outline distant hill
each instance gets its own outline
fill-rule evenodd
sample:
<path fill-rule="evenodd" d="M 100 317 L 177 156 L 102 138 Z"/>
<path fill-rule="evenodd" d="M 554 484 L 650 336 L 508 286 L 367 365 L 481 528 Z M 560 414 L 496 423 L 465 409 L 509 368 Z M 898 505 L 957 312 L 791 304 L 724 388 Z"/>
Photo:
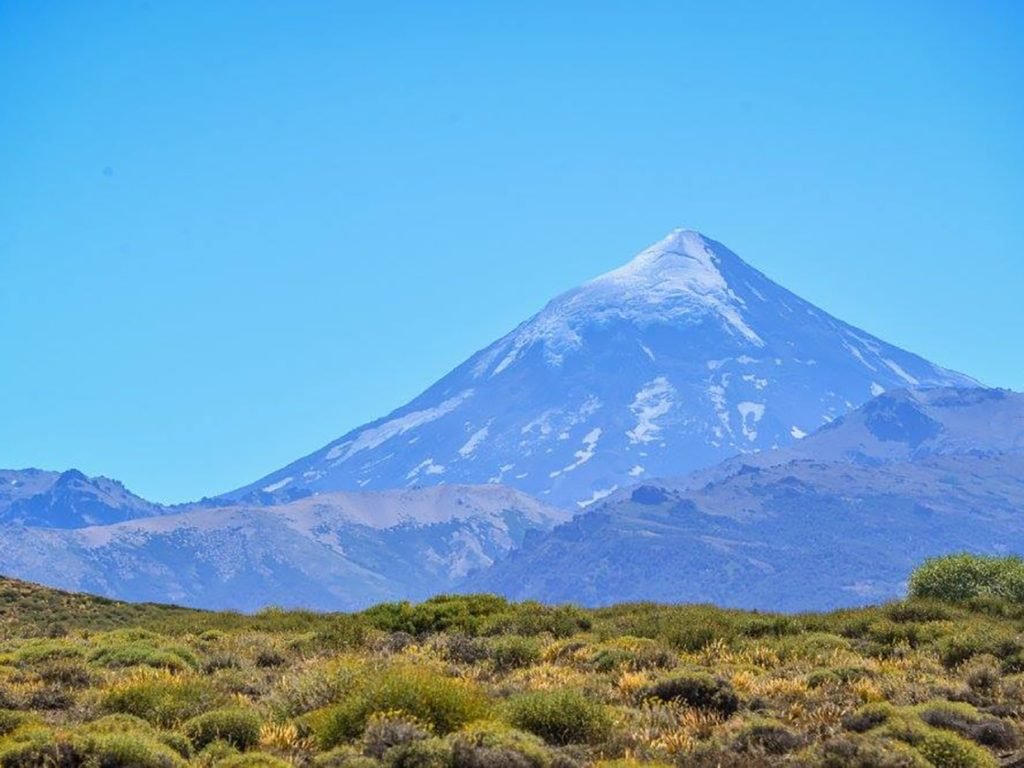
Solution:
<path fill-rule="evenodd" d="M 1024 553 L 1024 396 L 999 390 L 940 389 L 922 392 L 896 392 L 883 395 L 787 449 L 733 459 L 717 467 L 682 478 L 647 482 L 626 490 L 549 533 L 529 537 L 522 548 L 472 580 L 474 587 L 499 592 L 517 599 L 570 600 L 596 605 L 632 600 L 702 602 L 767 609 L 803 610 L 868 603 L 900 596 L 909 570 L 926 556 L 962 550 L 991 553 Z"/>
<path fill-rule="evenodd" d="M 350 610 L 389 599 L 419 599 L 452 589 L 459 578 L 500 558 L 520 544 L 529 529 L 547 529 L 570 518 L 568 513 L 545 505 L 524 494 L 499 486 L 465 487 L 441 486 L 388 492 L 332 493 L 271 507 L 246 505 L 195 505 L 149 517 L 99 525 L 38 526 L 21 523 L 0 527 L 0 562 L 7 573 L 48 584 L 127 599 L 178 603 L 200 607 L 254 610 L 269 605 Z"/>
<path fill-rule="evenodd" d="M 21 470 L 0 470 L 0 524 L 17 524 L 36 527 L 75 528 L 91 525 L 105 525 L 164 514 L 169 508 L 145 500 L 129 491 L 118 481 L 102 477 L 89 478 L 79 471 L 49 472 L 36 469 Z"/>

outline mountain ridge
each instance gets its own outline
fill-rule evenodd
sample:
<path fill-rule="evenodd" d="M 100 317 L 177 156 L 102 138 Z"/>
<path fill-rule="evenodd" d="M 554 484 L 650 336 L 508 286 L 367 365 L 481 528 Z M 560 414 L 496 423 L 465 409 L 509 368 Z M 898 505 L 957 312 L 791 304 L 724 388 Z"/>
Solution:
<path fill-rule="evenodd" d="M 785 445 L 886 390 L 903 386 L 977 385 L 972 378 L 939 367 L 836 319 L 770 280 L 720 243 L 691 230 L 675 230 L 624 265 L 557 296 L 531 318 L 469 358 L 406 405 L 221 498 L 252 503 L 272 503 L 329 490 L 375 489 L 451 482 L 507 484 L 561 506 L 581 509 L 641 477 L 683 473 L 712 465 L 732 455 Z"/>
<path fill-rule="evenodd" d="M 770 610 L 816 610 L 898 598 L 909 570 L 926 557 L 963 550 L 996 555 L 1024 551 L 1024 522 L 1018 512 L 1024 505 L 1024 395 L 1005 390 L 951 389 L 886 393 L 786 449 L 735 458 L 685 477 L 646 481 L 613 495 L 586 514 L 524 541 L 524 546 L 473 579 L 474 586 L 518 599 L 573 600 L 592 605 L 638 600 L 697 602 Z"/>

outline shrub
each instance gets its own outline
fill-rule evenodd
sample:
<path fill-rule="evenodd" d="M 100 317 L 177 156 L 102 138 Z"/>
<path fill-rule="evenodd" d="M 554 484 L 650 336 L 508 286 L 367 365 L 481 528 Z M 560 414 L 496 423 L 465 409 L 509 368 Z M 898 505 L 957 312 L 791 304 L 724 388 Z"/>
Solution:
<path fill-rule="evenodd" d="M 248 753 L 242 754 L 234 755 L 220 761 L 216 764 L 217 768 L 292 768 L 291 764 L 275 756 L 263 753 Z"/>
<path fill-rule="evenodd" d="M 728 682 L 702 673 L 694 673 L 661 680 L 643 691 L 644 698 L 654 698 L 666 702 L 675 701 L 700 710 L 718 713 L 726 717 L 730 716 L 738 710 L 739 700 L 732 687 Z"/>
<path fill-rule="evenodd" d="M 963 737 L 983 745 L 1006 750 L 1015 748 L 1019 742 L 1019 735 L 1013 725 L 1005 721 L 983 715 L 969 704 L 944 701 L 935 701 L 915 707 L 915 711 L 922 721 L 931 726 L 952 731 Z"/>
<path fill-rule="evenodd" d="M 917 750 L 936 768 L 997 768 L 998 764 L 992 755 L 984 749 L 947 731 L 935 730 L 925 735 L 921 742 L 915 745 Z"/>
<path fill-rule="evenodd" d="M 965 682 L 974 693 L 985 695 L 992 695 L 998 690 L 1001 680 L 1001 668 L 999 660 L 987 655 L 983 655 L 973 658 L 964 665 L 961 671 Z"/>
<path fill-rule="evenodd" d="M 471 635 L 478 634 L 483 619 L 494 614 L 507 611 L 510 607 L 504 598 L 491 595 L 440 595 L 417 605 L 406 602 L 382 604 L 369 609 L 361 615 L 370 625 L 387 632 L 404 632 L 416 636 L 452 630 Z"/>
<path fill-rule="evenodd" d="M 281 677 L 270 697 L 270 705 L 274 712 L 283 718 L 289 718 L 323 708 L 344 698 L 356 685 L 357 677 L 361 674 L 362 662 L 346 657 L 327 663 L 316 663 L 288 673 Z"/>
<path fill-rule="evenodd" d="M 513 726 L 541 737 L 550 743 L 559 745 L 594 742 L 606 736 L 610 729 L 610 719 L 603 706 L 572 690 L 540 691 L 513 696 L 507 703 L 507 718 Z"/>
<path fill-rule="evenodd" d="M 887 702 L 879 702 L 865 705 L 843 718 L 843 727 L 847 730 L 862 733 L 869 731 L 886 723 L 898 715 L 896 708 Z"/>
<path fill-rule="evenodd" d="M 37 664 L 43 662 L 50 662 L 58 660 L 82 660 L 86 657 L 83 649 L 65 640 L 38 639 L 28 641 L 20 646 L 13 657 L 17 662 L 25 664 Z"/>
<path fill-rule="evenodd" d="M 354 682 L 354 688 L 342 702 L 315 713 L 308 719 L 320 742 L 327 748 L 361 735 L 372 714 L 391 711 L 400 711 L 428 725 L 439 734 L 446 734 L 483 715 L 486 711 L 487 701 L 482 691 L 470 682 L 443 677 L 427 667 L 393 666 L 377 672 L 367 672 Z"/>
<path fill-rule="evenodd" d="M 843 736 L 834 738 L 824 743 L 822 750 L 822 768 L 933 768 L 929 762 L 914 749 L 900 742 L 889 739 L 873 739 L 860 736 L 852 737 Z"/>
<path fill-rule="evenodd" d="M 40 666 L 36 671 L 40 678 L 47 683 L 75 689 L 88 687 L 94 682 L 95 676 L 88 665 L 78 660 L 65 658 L 50 661 Z"/>
<path fill-rule="evenodd" d="M 236 707 L 210 711 L 192 718 L 184 724 L 183 731 L 197 749 L 202 749 L 215 741 L 223 741 L 241 750 L 249 749 L 259 744 L 261 722 L 260 717 L 253 710 Z"/>
<path fill-rule="evenodd" d="M 978 655 L 986 654 L 1002 659 L 1014 656 L 1021 651 L 1021 644 L 1016 634 L 983 626 L 973 626 L 961 630 L 952 635 L 941 638 L 937 647 L 940 659 L 947 668 L 953 668 Z"/>
<path fill-rule="evenodd" d="M 164 671 L 151 670 L 137 672 L 115 683 L 101 695 L 100 706 L 105 712 L 131 714 L 157 725 L 168 727 L 216 707 L 223 699 L 206 680 L 190 675 L 179 675 Z"/>
<path fill-rule="evenodd" d="M 60 687 L 47 686 L 32 691 L 28 698 L 28 708 L 36 710 L 66 710 L 71 708 L 75 701 L 71 691 Z"/>
<path fill-rule="evenodd" d="M 456 663 L 465 664 L 474 664 L 487 658 L 489 654 L 489 648 L 485 641 L 462 634 L 454 634 L 452 635 L 441 635 L 435 638 L 435 646 L 443 658 Z"/>
<path fill-rule="evenodd" d="M 5 740 L 0 745 L 0 764 L 5 768 L 37 768 L 41 766 L 54 766 L 61 768 L 79 766 L 130 766 L 134 768 L 177 768 L 184 765 L 181 756 L 155 738 L 151 732 L 131 730 L 124 732 L 90 732 L 87 728 L 77 733 L 55 733 L 45 729 L 35 729 Z"/>
<path fill-rule="evenodd" d="M 737 736 L 735 744 L 740 751 L 750 751 L 772 755 L 781 755 L 792 751 L 801 745 L 802 739 L 780 723 L 772 720 L 755 720 L 744 727 Z"/>
<path fill-rule="evenodd" d="M 512 635 L 498 638 L 491 642 L 489 656 L 498 670 L 509 670 L 529 666 L 539 661 L 541 656 L 541 648 L 539 642 L 533 638 Z"/>
<path fill-rule="evenodd" d="M 205 768 L 211 768 L 214 766 L 220 766 L 224 760 L 240 755 L 239 751 L 231 745 L 223 741 L 214 741 L 196 755 L 193 764 Z"/>
<path fill-rule="evenodd" d="M 999 598 L 1015 603 L 1024 602 L 1024 560 L 1018 557 L 987 557 L 964 553 L 928 559 L 912 573 L 909 582 L 909 594 L 911 598 L 935 599 L 957 603 L 964 603 L 977 598 Z"/>
<path fill-rule="evenodd" d="M 89 659 L 95 664 L 113 669 L 137 666 L 145 666 L 176 671 L 184 671 L 197 665 L 194 656 L 182 649 L 172 650 L 155 647 L 149 643 L 135 642 L 125 645 L 105 647 L 94 652 Z"/>
<path fill-rule="evenodd" d="M 0 736 L 4 736 L 12 732 L 21 726 L 29 720 L 29 715 L 21 712 L 3 709 L 0 709 Z"/>
<path fill-rule="evenodd" d="M 513 729 L 499 723 L 479 722 L 451 736 L 452 753 L 451 768 L 546 768 L 550 762 L 550 757 L 542 741 L 534 735 Z"/>
<path fill-rule="evenodd" d="M 316 768 L 380 768 L 381 764 L 377 759 L 363 755 L 351 746 L 337 748 L 321 754 L 313 758 L 312 765 Z"/>
<path fill-rule="evenodd" d="M 381 759 L 387 751 L 396 746 L 429 738 L 431 736 L 430 729 L 415 719 L 400 712 L 387 712 L 371 715 L 362 735 L 363 750 L 367 755 Z"/>
<path fill-rule="evenodd" d="M 88 765 L 93 764 L 101 766 L 130 766 L 134 768 L 174 768 L 185 764 L 178 753 L 155 738 L 134 733 L 114 733 L 90 737 L 74 747 L 84 757 L 83 764 Z"/>
<path fill-rule="evenodd" d="M 386 753 L 383 763 L 388 768 L 450 768 L 450 759 L 451 751 L 446 742 L 435 738 L 410 742 L 394 747 Z"/>

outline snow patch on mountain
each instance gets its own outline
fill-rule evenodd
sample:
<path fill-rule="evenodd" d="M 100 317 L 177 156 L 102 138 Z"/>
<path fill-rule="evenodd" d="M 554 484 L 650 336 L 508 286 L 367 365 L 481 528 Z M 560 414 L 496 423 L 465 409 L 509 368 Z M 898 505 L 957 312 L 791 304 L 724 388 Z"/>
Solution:
<path fill-rule="evenodd" d="M 742 431 L 747 440 L 753 442 L 758 438 L 757 425 L 763 417 L 765 412 L 765 404 L 750 402 L 745 401 L 738 404 L 737 409 L 741 416 L 741 425 Z"/>
<path fill-rule="evenodd" d="M 660 376 L 647 383 L 641 390 L 637 392 L 629 409 L 637 419 L 636 426 L 626 432 L 631 444 L 651 442 L 656 439 L 662 427 L 656 423 L 656 419 L 666 415 L 672 408 L 676 391 L 666 377 Z"/>
<path fill-rule="evenodd" d="M 489 430 L 489 426 L 485 426 L 472 434 L 463 446 L 458 451 L 459 455 L 464 458 L 468 458 L 475 452 L 477 448 L 487 437 Z"/>
<path fill-rule="evenodd" d="M 904 369 L 895 362 L 885 357 L 882 362 L 895 373 L 907 384 L 913 387 L 916 387 L 920 385 L 920 381 L 906 372 Z"/>
<path fill-rule="evenodd" d="M 406 479 L 412 481 L 418 478 L 421 473 L 427 475 L 439 475 L 445 473 L 445 467 L 434 462 L 433 458 L 428 458 L 415 467 L 406 475 Z"/>
<path fill-rule="evenodd" d="M 576 502 L 578 508 L 584 509 L 603 499 L 608 497 L 618 489 L 619 485 L 615 485 L 608 488 L 596 490 L 592 493 L 589 499 Z"/>
<path fill-rule="evenodd" d="M 293 481 L 293 477 L 287 477 L 283 479 L 265 486 L 262 490 L 267 493 L 273 493 L 283 488 Z"/>
<path fill-rule="evenodd" d="M 553 478 L 565 473 L 573 471 L 593 458 L 596 452 L 598 442 L 602 433 L 602 429 L 598 427 L 593 429 L 585 435 L 582 441 L 584 447 L 580 450 L 576 451 L 574 455 L 575 461 L 559 470 L 552 471 L 549 476 Z"/>
<path fill-rule="evenodd" d="M 408 431 L 432 422 L 453 411 L 474 394 L 474 390 L 467 389 L 441 403 L 435 407 L 409 413 L 360 432 L 354 439 L 337 444 L 328 451 L 325 457 L 328 461 L 344 462 L 359 452 L 375 448 L 388 441 Z"/>

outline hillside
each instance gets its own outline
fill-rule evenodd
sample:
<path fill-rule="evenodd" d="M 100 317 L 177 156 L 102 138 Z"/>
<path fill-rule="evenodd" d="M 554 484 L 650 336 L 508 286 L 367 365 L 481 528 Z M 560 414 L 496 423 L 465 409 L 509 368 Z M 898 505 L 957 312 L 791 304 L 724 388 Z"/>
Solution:
<path fill-rule="evenodd" d="M 942 388 L 923 392 L 899 391 L 882 395 L 790 447 L 737 458 L 690 476 L 648 481 L 613 495 L 587 513 L 545 534 L 529 536 L 523 547 L 472 580 L 473 588 L 499 592 L 514 599 L 569 600 L 595 605 L 631 600 L 704 601 L 738 607 L 793 610 L 822 609 L 875 602 L 900 596 L 910 570 L 925 557 L 962 550 L 993 554 L 1024 551 L 1024 395 L 996 390 Z"/>
<path fill-rule="evenodd" d="M 124 599 L 169 602 L 207 608 L 255 610 L 268 605 L 351 610 L 392 599 L 420 599 L 451 589 L 468 573 L 491 564 L 521 543 L 528 530 L 547 529 L 568 519 L 570 514 L 500 485 L 475 487 L 443 486 L 382 492 L 327 493 L 274 506 L 202 504 L 163 510 L 160 515 L 103 525 L 65 524 L 57 528 L 0 523 L 0 560 L 8 574 L 64 588 L 83 590 Z"/>
<path fill-rule="evenodd" d="M 1024 614 L 1018 606 L 988 599 L 968 607 L 918 600 L 828 614 L 778 615 L 693 606 L 623 605 L 595 610 L 507 602 L 490 596 L 437 598 L 418 605 L 385 603 L 356 615 L 269 611 L 250 616 L 126 604 L 0 579 L 0 767 L 45 765 L 222 766 L 325 766 L 463 768 L 498 766 L 565 768 L 588 766 L 892 766 L 992 768 L 1024 761 L 1019 723 L 1024 709 Z"/>

